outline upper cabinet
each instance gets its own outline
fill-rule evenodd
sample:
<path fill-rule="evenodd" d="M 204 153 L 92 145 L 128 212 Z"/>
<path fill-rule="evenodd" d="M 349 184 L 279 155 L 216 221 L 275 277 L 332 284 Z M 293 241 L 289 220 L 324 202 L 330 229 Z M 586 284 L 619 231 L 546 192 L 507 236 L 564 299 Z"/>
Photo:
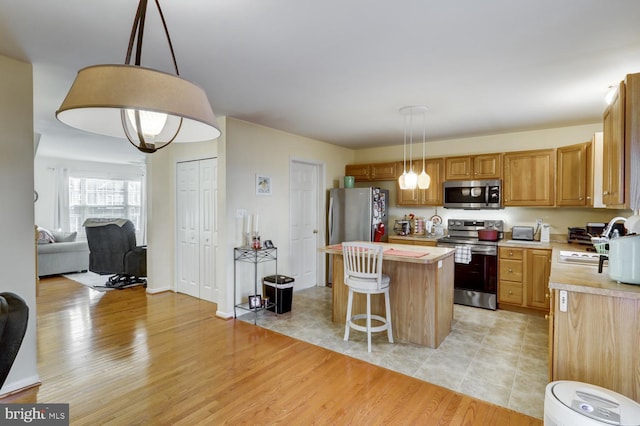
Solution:
<path fill-rule="evenodd" d="M 354 176 L 356 181 L 360 182 L 365 181 L 385 181 L 394 180 L 398 177 L 396 168 L 397 162 L 389 162 L 387 163 L 359 164 L 345 166 L 345 175 L 350 176 Z"/>
<path fill-rule="evenodd" d="M 485 154 L 472 156 L 463 156 L 449 157 L 445 158 L 445 180 L 467 180 L 490 179 L 497 179 L 501 178 L 502 168 L 502 154 L 498 153 Z"/>
<path fill-rule="evenodd" d="M 442 185 L 444 173 L 444 160 L 440 158 L 425 159 L 425 171 L 431 177 L 430 185 L 428 189 L 401 190 L 398 185 L 397 205 L 430 206 L 440 206 L 444 203 L 442 199 L 443 195 Z M 419 175 L 422 171 L 422 160 L 415 160 L 413 163 L 413 169 L 415 173 Z M 398 167 L 398 174 L 402 174 L 403 164 L 401 161 Z"/>
<path fill-rule="evenodd" d="M 556 153 L 554 149 L 512 152 L 504 154 L 504 173 L 503 192 L 504 206 L 553 206 L 555 202 L 555 193 Z"/>
<path fill-rule="evenodd" d="M 624 81 L 620 83 L 616 96 L 603 115 L 603 183 L 602 192 L 603 202 L 607 208 L 624 209 L 628 208 L 635 210 L 640 208 L 640 73 L 627 75 Z"/>
<path fill-rule="evenodd" d="M 612 102 L 605 111 L 603 117 L 603 186 L 602 190 L 603 202 L 608 208 L 624 208 L 625 198 L 624 142 L 625 128 L 625 116 L 624 112 L 625 102 L 625 83 L 621 82 L 614 98 Z"/>
<path fill-rule="evenodd" d="M 556 201 L 556 206 L 576 206 L 580 207 L 591 206 L 593 202 L 592 197 L 593 182 L 592 173 L 592 142 L 587 142 L 582 144 L 560 147 L 557 150 L 557 172 L 558 178 L 557 182 Z"/>

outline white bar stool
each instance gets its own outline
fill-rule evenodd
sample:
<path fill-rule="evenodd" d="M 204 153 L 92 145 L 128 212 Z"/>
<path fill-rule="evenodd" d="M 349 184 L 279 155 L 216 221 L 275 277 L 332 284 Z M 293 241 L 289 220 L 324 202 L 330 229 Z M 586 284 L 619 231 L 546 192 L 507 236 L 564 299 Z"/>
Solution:
<path fill-rule="evenodd" d="M 392 331 L 389 293 L 390 277 L 382 273 L 383 255 L 383 246 L 362 242 L 343 242 L 342 246 L 344 262 L 344 282 L 349 288 L 344 340 L 348 342 L 350 329 L 366 332 L 368 341 L 368 352 L 371 352 L 371 333 L 386 330 L 389 342 L 394 344 Z M 371 314 L 371 294 L 384 294 L 386 311 L 386 317 Z M 358 314 L 352 315 L 353 293 L 361 293 L 366 294 L 367 302 L 367 309 L 366 314 Z M 366 326 L 359 325 L 354 322 L 360 319 L 366 319 Z M 372 319 L 383 323 L 378 326 L 371 326 Z"/>

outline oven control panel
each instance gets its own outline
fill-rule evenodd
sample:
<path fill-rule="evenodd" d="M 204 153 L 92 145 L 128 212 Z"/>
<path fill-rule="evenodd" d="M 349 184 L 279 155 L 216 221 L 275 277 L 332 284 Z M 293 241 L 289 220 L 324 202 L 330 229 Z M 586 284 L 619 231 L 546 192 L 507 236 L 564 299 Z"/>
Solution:
<path fill-rule="evenodd" d="M 466 219 L 448 219 L 448 228 L 449 232 L 454 231 L 476 231 L 480 229 L 494 229 L 499 232 L 503 232 L 504 224 L 504 220 L 494 220 L 484 219 L 480 220 Z"/>

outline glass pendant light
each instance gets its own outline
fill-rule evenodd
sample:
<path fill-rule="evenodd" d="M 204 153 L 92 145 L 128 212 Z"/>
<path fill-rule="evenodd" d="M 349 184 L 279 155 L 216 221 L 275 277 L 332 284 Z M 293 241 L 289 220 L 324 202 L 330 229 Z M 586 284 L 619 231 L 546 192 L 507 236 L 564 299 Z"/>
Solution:
<path fill-rule="evenodd" d="M 422 144 L 423 148 L 422 159 L 422 172 L 418 177 L 417 182 L 418 188 L 423 189 L 428 189 L 430 185 L 430 176 L 426 173 L 425 164 L 426 139 L 426 113 L 427 107 L 415 107 L 419 108 L 422 113 L 423 119 L 423 137 Z"/>
<path fill-rule="evenodd" d="M 405 163 L 403 173 L 400 177 L 399 182 L 401 189 L 416 189 L 420 182 L 428 188 L 431 180 L 425 171 L 424 160 L 426 125 L 426 107 L 422 106 L 407 106 L 400 109 L 400 111 L 404 116 L 404 146 L 403 150 L 405 158 Z M 423 114 L 423 170 L 419 178 L 413 169 L 413 163 L 412 152 L 414 129 L 414 115 Z M 409 141 L 409 170 L 407 173 L 406 160 L 406 152 L 407 134 Z M 419 187 L 423 190 L 422 186 Z"/>

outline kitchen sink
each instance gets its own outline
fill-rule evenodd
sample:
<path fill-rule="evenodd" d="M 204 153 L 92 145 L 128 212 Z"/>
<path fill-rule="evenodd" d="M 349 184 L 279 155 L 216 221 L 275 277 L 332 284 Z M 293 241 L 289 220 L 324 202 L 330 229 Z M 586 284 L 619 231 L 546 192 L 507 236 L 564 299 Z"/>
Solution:
<path fill-rule="evenodd" d="M 560 251 L 558 258 L 558 261 L 562 263 L 573 263 L 593 265 L 598 265 L 600 257 L 598 253 L 588 252 L 561 251 Z"/>

